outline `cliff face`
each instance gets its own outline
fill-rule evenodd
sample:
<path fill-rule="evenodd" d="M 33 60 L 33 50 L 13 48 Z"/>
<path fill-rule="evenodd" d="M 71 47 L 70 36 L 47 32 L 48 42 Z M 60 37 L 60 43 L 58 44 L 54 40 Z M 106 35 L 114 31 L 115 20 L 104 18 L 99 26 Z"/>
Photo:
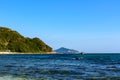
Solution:
<path fill-rule="evenodd" d="M 46 44 L 41 40 L 38 38 L 27 38 L 18 33 L 18 32 L 5 27 L 0 27 L 0 51 L 4 51 L 9 50 L 12 52 L 31 52 L 35 53 L 46 52 L 51 52 L 52 50 L 52 48 Z"/>

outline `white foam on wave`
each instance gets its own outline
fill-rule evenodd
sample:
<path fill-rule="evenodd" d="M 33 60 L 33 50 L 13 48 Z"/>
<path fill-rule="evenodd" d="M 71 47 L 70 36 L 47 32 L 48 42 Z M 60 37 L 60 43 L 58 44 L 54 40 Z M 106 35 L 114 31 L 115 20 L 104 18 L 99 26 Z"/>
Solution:
<path fill-rule="evenodd" d="M 18 77 L 14 77 L 10 75 L 6 75 L 8 76 L 0 76 L 0 80 L 35 80 L 33 79 L 29 79 Z"/>

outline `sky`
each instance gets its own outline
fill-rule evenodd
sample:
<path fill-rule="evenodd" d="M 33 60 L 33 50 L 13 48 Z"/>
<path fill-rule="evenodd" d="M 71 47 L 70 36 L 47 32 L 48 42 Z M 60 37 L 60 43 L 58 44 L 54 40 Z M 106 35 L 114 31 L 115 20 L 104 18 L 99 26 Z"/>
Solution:
<path fill-rule="evenodd" d="M 119 53 L 120 51 L 120 0 L 0 0 L 0 26 L 2 26 L 10 28 L 17 31 L 26 37 L 31 37 L 29 38 L 37 37 L 41 39 L 50 46 L 54 49 L 57 49 L 61 47 L 64 47 L 90 53 L 94 52 L 95 53 L 99 53 L 110 52 Z"/>

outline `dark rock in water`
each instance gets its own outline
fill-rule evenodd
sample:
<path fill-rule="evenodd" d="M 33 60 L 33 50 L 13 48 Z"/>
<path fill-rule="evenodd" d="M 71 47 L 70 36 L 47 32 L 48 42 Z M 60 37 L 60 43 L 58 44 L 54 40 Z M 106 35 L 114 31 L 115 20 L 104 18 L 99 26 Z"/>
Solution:
<path fill-rule="evenodd" d="M 80 52 L 80 54 L 85 54 L 85 52 Z"/>
<path fill-rule="evenodd" d="M 83 57 L 79 57 L 81 58 L 73 58 L 76 60 L 83 60 Z"/>
<path fill-rule="evenodd" d="M 54 51 L 61 54 L 79 54 L 80 52 L 76 50 L 66 48 L 62 47 Z"/>

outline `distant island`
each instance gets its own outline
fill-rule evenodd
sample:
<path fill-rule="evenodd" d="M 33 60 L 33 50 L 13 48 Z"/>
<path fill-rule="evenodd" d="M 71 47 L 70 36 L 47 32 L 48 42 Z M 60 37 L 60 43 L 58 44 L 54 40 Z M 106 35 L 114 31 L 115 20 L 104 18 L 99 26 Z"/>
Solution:
<path fill-rule="evenodd" d="M 34 38 L 25 37 L 20 34 L 16 31 L 13 30 L 9 28 L 3 27 L 0 26 L 0 52 L 5 52 L 3 53 L 8 52 L 13 52 L 28 53 L 38 53 L 51 52 L 53 51 L 51 47 L 44 43 L 43 41 L 36 37 Z"/>
<path fill-rule="evenodd" d="M 80 52 L 76 50 L 72 49 L 69 49 L 67 48 L 62 47 L 54 51 L 57 52 L 59 54 L 79 54 Z"/>

